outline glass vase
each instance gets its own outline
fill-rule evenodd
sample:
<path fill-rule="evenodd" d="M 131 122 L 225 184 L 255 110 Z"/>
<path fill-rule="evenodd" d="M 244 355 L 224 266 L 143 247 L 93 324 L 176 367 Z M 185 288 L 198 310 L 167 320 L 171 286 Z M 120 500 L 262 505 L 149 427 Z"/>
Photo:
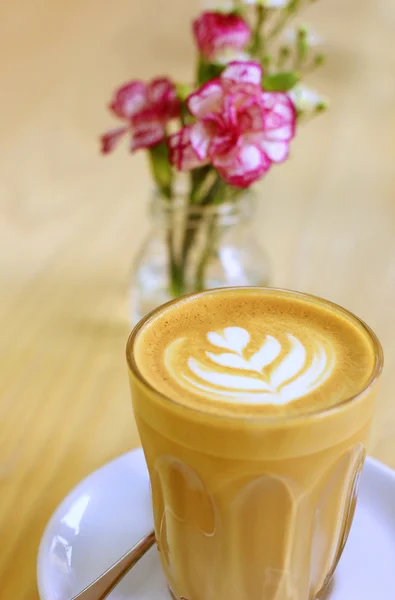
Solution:
<path fill-rule="evenodd" d="M 230 193 L 228 198 L 221 198 L 221 204 L 213 201 L 209 204 L 191 204 L 187 194 L 178 193 L 170 201 L 157 192 L 152 199 L 150 212 L 152 220 L 152 226 L 134 261 L 132 272 L 130 290 L 130 316 L 133 324 L 157 306 L 184 294 L 219 287 L 255 285 L 264 286 L 269 284 L 269 265 L 266 253 L 256 240 L 251 227 L 256 198 L 254 192 L 248 191 L 234 195 Z"/>

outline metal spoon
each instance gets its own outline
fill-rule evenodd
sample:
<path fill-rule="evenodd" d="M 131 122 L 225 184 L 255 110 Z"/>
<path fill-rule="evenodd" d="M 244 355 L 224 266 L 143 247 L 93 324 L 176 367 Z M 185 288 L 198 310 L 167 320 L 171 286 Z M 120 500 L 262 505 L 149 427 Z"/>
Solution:
<path fill-rule="evenodd" d="M 104 600 L 130 570 L 154 544 L 155 540 L 155 533 L 152 531 L 143 538 L 116 563 L 100 576 L 80 593 L 70 600 Z"/>

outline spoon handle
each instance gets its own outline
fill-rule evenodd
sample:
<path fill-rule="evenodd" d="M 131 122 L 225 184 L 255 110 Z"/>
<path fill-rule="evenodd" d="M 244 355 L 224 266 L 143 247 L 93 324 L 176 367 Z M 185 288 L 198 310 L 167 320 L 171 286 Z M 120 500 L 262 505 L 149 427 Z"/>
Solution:
<path fill-rule="evenodd" d="M 143 538 L 116 563 L 80 593 L 70 600 L 104 600 L 127 573 L 153 545 L 155 541 L 155 533 L 152 531 Z"/>

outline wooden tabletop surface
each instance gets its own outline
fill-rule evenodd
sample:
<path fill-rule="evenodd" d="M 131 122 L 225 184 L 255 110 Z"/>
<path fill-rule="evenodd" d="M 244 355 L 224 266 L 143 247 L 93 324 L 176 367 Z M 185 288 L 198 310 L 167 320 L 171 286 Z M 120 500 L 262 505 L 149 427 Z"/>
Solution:
<path fill-rule="evenodd" d="M 66 2 L 43 0 L 4 0 L 0 9 L 1 134 L 0 139 L 0 245 L 1 320 L 0 351 L 0 600 L 36 600 L 35 563 L 38 543 L 45 524 L 58 503 L 81 478 L 110 459 L 138 445 L 129 398 L 124 352 L 128 329 L 127 289 L 132 257 L 148 231 L 147 200 L 150 182 L 143 153 L 133 158 L 122 149 L 107 159 L 98 155 L 97 134 L 114 123 L 104 107 L 115 85 L 135 76 L 144 77 L 171 72 L 175 78 L 189 78 L 193 52 L 188 23 L 199 7 L 199 0 L 70 0 Z M 370 449 L 374 456 L 395 468 L 395 312 L 395 8 L 392 0 L 321 0 L 304 16 L 326 37 L 330 61 L 313 83 L 332 98 L 332 110 L 299 132 L 290 162 L 273 171 L 262 185 L 256 231 L 271 257 L 274 269 L 274 284 L 319 294 L 345 305 L 366 320 L 379 334 L 387 357 Z"/>

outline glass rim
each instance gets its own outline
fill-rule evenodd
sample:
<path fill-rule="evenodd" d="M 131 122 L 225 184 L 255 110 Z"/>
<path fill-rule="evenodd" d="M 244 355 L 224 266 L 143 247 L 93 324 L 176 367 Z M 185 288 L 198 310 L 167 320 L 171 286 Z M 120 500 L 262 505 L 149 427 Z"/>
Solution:
<path fill-rule="evenodd" d="M 229 198 L 218 204 L 212 204 L 204 205 L 197 203 L 187 203 L 185 200 L 186 196 L 184 193 L 176 191 L 173 199 L 171 202 L 161 194 L 159 190 L 155 189 L 152 198 L 150 206 L 150 213 L 154 219 L 162 219 L 171 218 L 178 215 L 184 215 L 187 221 L 193 221 L 202 217 L 208 217 L 215 218 L 219 225 L 231 225 L 239 222 L 251 220 L 255 212 L 256 206 L 254 194 L 249 190 L 244 191 L 236 203 L 234 199 Z"/>
<path fill-rule="evenodd" d="M 361 319 L 352 312 L 338 304 L 316 295 L 278 287 L 246 286 L 223 287 L 210 289 L 200 292 L 193 292 L 173 299 L 157 307 L 145 315 L 135 326 L 130 333 L 126 347 L 126 356 L 129 369 L 136 379 L 147 389 L 164 402 L 173 405 L 193 414 L 208 416 L 213 420 L 227 420 L 232 421 L 243 420 L 251 422 L 274 424 L 296 423 L 309 418 L 319 418 L 330 415 L 355 402 L 373 388 L 382 371 L 384 362 L 383 348 L 375 332 Z M 236 290 L 256 290 L 276 292 L 291 295 L 297 298 L 313 301 L 341 313 L 361 326 L 371 342 L 374 350 L 374 362 L 372 370 L 363 387 L 355 393 L 326 408 L 320 408 L 294 414 L 268 416 L 256 414 L 223 414 L 209 411 L 184 404 L 159 391 L 145 378 L 140 370 L 134 357 L 133 349 L 139 334 L 147 323 L 157 315 L 179 302 L 212 293 L 223 292 Z"/>

